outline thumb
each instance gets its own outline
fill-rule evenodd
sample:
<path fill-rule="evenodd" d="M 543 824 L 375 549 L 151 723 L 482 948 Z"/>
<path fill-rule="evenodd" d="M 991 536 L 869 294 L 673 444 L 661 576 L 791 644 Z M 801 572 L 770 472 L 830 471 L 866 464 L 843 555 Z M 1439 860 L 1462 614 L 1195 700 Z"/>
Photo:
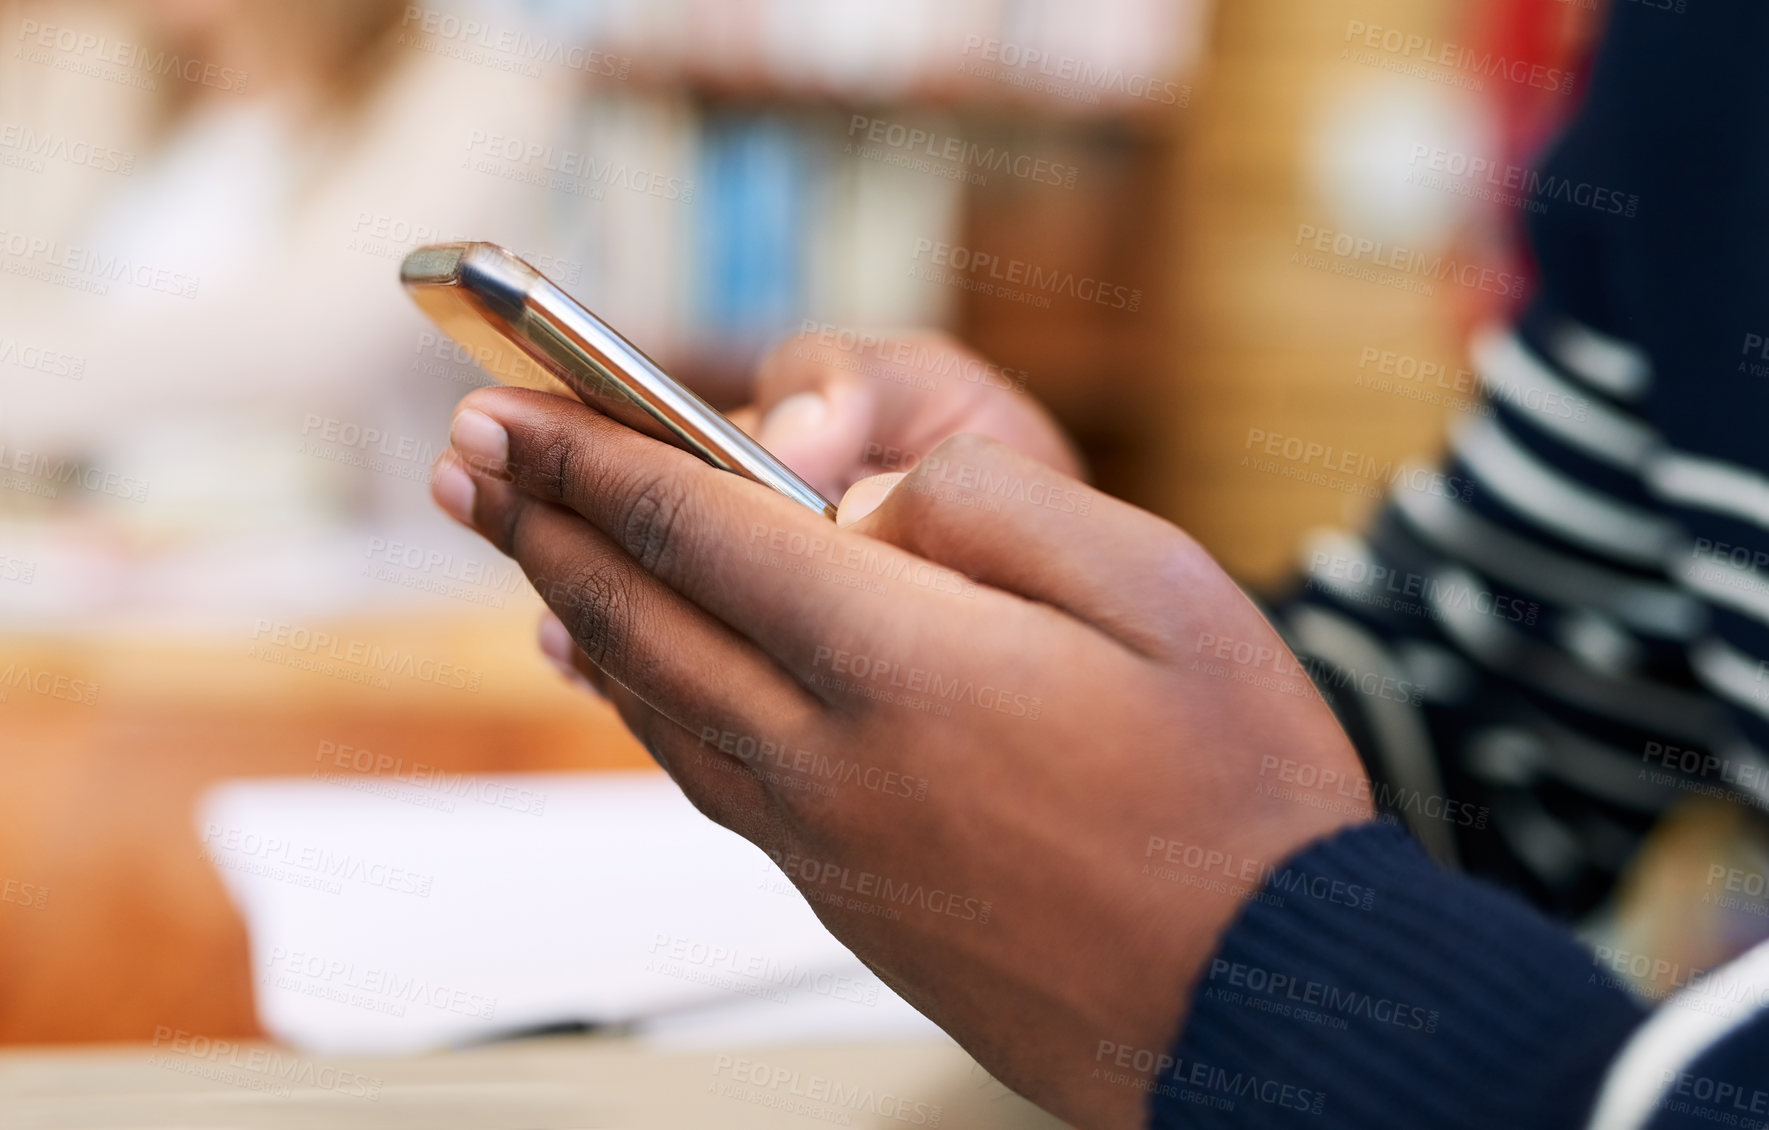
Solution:
<path fill-rule="evenodd" d="M 972 580 L 1062 610 L 1147 654 L 1154 654 L 1172 634 L 1169 626 L 1194 608 L 1246 600 L 1213 560 L 1184 533 L 1158 517 L 1104 494 L 995 439 L 964 433 L 947 439 L 905 475 L 876 475 L 856 483 L 841 501 L 837 524 L 889 543 Z M 1175 591 L 1188 596 L 1176 609 Z"/>
<path fill-rule="evenodd" d="M 878 509 L 890 492 L 906 475 L 902 472 L 875 475 L 859 479 L 843 495 L 838 508 L 837 525 L 843 527 L 854 524 Z"/>

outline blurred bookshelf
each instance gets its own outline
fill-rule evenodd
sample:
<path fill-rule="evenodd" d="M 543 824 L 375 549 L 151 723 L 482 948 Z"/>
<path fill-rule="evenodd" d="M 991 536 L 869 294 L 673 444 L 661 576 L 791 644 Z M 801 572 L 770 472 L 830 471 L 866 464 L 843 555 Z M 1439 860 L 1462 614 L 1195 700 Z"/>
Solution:
<path fill-rule="evenodd" d="M 768 0 L 607 1 L 596 5 L 543 5 L 540 21 L 562 41 L 594 45 L 594 64 L 581 67 L 570 147 L 589 155 L 614 154 L 649 173 L 669 175 L 647 192 L 609 192 L 593 206 L 559 208 L 560 257 L 585 264 L 582 297 L 715 403 L 729 408 L 743 399 L 755 362 L 773 344 L 809 323 L 860 330 L 941 327 L 1023 379 L 1078 438 L 1101 487 L 1135 500 L 1150 500 L 1151 386 L 1169 367 L 1162 323 L 1178 161 L 1205 23 L 1205 0 L 1101 0 L 1087 5 L 1026 0 L 915 2 Z"/>
<path fill-rule="evenodd" d="M 1583 84 L 1597 15 L 1589 6 L 1526 0 L 1326 0 L 1301 6 L 1285 0 L 1243 0 L 1217 9 L 1211 32 L 1209 73 L 1189 121 L 1182 174 L 1171 195 L 1179 214 L 1167 249 L 1172 265 L 1165 375 L 1152 408 L 1163 436 L 1144 481 L 1153 494 L 1137 500 L 1186 528 L 1239 580 L 1267 591 L 1285 588 L 1296 576 L 1307 531 L 1328 525 L 1360 530 L 1380 504 L 1385 492 L 1345 480 L 1324 486 L 1246 466 L 1252 436 L 1278 434 L 1358 453 L 1381 466 L 1434 461 L 1471 401 L 1434 403 L 1359 386 L 1360 367 L 1374 350 L 1471 370 L 1464 344 L 1475 325 L 1510 315 L 1510 302 L 1454 285 L 1420 293 L 1298 263 L 1301 232 L 1322 225 L 1528 274 L 1518 209 L 1461 202 L 1429 226 L 1403 230 L 1399 223 L 1429 204 L 1427 192 L 1407 184 L 1407 145 L 1421 136 L 1465 136 L 1479 152 L 1517 164 L 1529 163 L 1578 101 L 1520 83 L 1486 82 L 1470 87 L 1357 56 L 1370 27 L 1577 71 Z M 1473 136 L 1457 132 L 1471 114 L 1482 123 Z M 1383 135 L 1391 148 L 1365 143 Z"/>

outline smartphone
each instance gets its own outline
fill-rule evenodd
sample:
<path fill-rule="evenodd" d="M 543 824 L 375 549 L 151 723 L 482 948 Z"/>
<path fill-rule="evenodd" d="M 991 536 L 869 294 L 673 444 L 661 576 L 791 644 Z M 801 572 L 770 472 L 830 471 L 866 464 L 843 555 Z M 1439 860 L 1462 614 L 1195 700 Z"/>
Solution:
<path fill-rule="evenodd" d="M 483 242 L 457 242 L 420 247 L 407 255 L 400 268 L 401 282 L 422 310 L 450 337 L 469 349 L 491 376 L 504 383 L 573 397 L 636 431 L 691 452 L 713 466 L 755 481 L 834 521 L 837 507 L 702 399 L 668 376 L 647 356 L 524 261 L 499 245 Z"/>

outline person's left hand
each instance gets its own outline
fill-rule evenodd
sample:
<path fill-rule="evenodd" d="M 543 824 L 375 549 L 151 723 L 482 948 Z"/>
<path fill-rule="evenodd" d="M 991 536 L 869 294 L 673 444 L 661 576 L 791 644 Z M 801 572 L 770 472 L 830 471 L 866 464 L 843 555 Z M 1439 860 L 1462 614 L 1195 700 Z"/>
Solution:
<path fill-rule="evenodd" d="M 925 331 L 872 335 L 832 327 L 789 337 L 760 362 L 750 403 L 730 413 L 730 418 L 826 496 L 837 500 L 856 480 L 882 473 L 905 471 L 949 437 L 962 433 L 985 435 L 1070 477 L 1084 477 L 1081 460 L 1069 438 L 1025 387 L 1026 374 L 991 363 L 947 334 Z"/>
<path fill-rule="evenodd" d="M 843 525 L 562 398 L 500 387 L 471 393 L 458 414 L 433 489 L 442 506 L 516 559 L 569 631 L 567 646 L 697 808 L 765 849 L 823 920 L 885 982 L 946 1030 L 1001 1080 L 1067 1120 L 1091 1127 L 1140 1126 L 1152 1077 L 1176 1037 L 1192 987 L 1237 909 L 1296 849 L 1369 812 L 1361 803 L 1315 807 L 1265 787 L 1264 768 L 1281 762 L 1310 780 L 1363 781 L 1357 757 L 1309 679 L 1261 615 L 1201 549 L 1176 528 L 989 440 L 963 435 L 946 440 L 904 477 L 862 480 L 843 499 Z"/>

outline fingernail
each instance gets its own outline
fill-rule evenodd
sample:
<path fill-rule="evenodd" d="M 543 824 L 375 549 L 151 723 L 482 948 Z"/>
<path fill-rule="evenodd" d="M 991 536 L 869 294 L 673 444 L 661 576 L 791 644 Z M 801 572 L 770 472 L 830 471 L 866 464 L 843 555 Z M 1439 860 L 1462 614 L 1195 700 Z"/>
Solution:
<path fill-rule="evenodd" d="M 508 435 L 502 425 L 484 413 L 471 409 L 465 409 L 456 414 L 451 425 L 450 434 L 451 445 L 477 467 L 500 470 L 507 464 L 509 447 Z"/>
<path fill-rule="evenodd" d="M 472 527 L 476 487 L 470 476 L 458 462 L 450 459 L 436 471 L 432 484 L 432 496 L 444 512 L 463 524 Z"/>
<path fill-rule="evenodd" d="M 828 401 L 817 392 L 800 392 L 787 397 L 774 406 L 763 419 L 759 439 L 764 445 L 777 444 L 815 433 L 822 427 L 829 414 Z"/>
<path fill-rule="evenodd" d="M 837 525 L 843 527 L 851 525 L 877 509 L 891 490 L 906 476 L 900 472 L 875 475 L 861 479 L 854 483 L 843 496 L 838 508 Z"/>

